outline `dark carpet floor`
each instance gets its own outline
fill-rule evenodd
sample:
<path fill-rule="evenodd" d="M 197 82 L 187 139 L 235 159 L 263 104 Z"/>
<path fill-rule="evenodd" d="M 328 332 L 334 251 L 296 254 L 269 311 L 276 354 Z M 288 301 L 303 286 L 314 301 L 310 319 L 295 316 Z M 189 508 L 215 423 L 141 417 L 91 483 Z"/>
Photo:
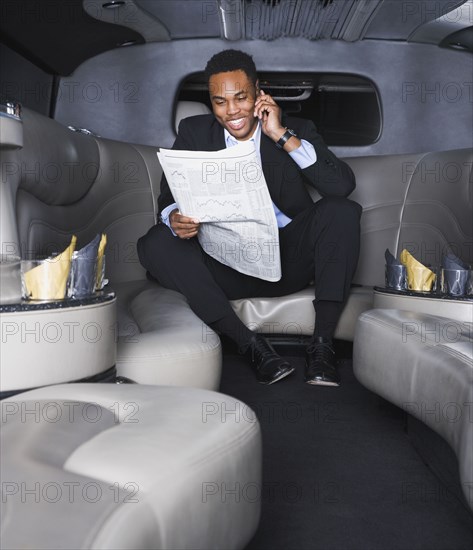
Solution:
<path fill-rule="evenodd" d="M 462 550 L 473 549 L 472 515 L 442 484 L 416 453 L 405 433 L 405 419 L 402 412 L 363 387 L 354 377 L 350 358 L 341 359 L 342 387 L 334 388 L 309 386 L 303 382 L 303 357 L 290 358 L 298 370 L 291 377 L 271 386 L 258 385 L 252 371 L 240 356 L 225 353 L 221 391 L 240 399 L 252 407 L 258 416 L 262 428 L 264 454 L 263 459 L 262 514 L 258 531 L 245 550 Z"/>

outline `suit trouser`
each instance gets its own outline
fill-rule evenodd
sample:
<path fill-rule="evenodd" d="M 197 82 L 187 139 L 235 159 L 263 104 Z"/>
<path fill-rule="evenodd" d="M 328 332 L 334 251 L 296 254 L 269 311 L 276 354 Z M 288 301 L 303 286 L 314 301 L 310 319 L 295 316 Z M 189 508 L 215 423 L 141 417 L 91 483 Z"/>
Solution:
<path fill-rule="evenodd" d="M 187 240 L 174 236 L 165 224 L 154 225 L 138 242 L 138 253 L 141 264 L 164 287 L 178 291 L 186 297 L 192 310 L 207 324 L 213 323 L 233 312 L 229 300 L 250 297 L 274 297 L 287 295 L 303 289 L 313 280 L 315 288 L 315 302 L 322 300 L 345 302 L 348 296 L 351 281 L 357 265 L 359 250 L 361 205 L 344 198 L 328 197 L 318 201 L 299 214 L 285 227 L 279 230 L 282 277 L 278 282 L 269 282 L 240 273 L 214 259 L 203 251 L 197 238 Z"/>

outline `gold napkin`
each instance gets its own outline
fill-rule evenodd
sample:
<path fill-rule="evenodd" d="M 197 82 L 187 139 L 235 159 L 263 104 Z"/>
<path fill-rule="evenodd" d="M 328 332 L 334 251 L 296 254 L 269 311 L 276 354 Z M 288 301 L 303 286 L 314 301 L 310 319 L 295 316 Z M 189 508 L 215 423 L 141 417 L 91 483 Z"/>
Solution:
<path fill-rule="evenodd" d="M 96 282 L 95 286 L 96 290 L 101 290 L 103 286 L 104 269 L 104 253 L 105 247 L 107 243 L 107 238 L 106 234 L 102 234 L 101 240 L 99 244 L 97 259 Z"/>
<path fill-rule="evenodd" d="M 427 292 L 431 292 L 436 276 L 434 272 L 433 272 L 418 261 L 405 249 L 401 252 L 400 259 L 401 263 L 406 266 L 407 271 L 408 287 L 410 290 Z"/>
<path fill-rule="evenodd" d="M 33 300 L 59 300 L 64 299 L 66 291 L 66 287 L 71 265 L 71 261 L 77 240 L 76 236 L 72 236 L 70 245 L 61 253 L 57 256 L 52 257 L 45 260 L 38 266 L 24 273 L 24 278 L 28 296 Z"/>

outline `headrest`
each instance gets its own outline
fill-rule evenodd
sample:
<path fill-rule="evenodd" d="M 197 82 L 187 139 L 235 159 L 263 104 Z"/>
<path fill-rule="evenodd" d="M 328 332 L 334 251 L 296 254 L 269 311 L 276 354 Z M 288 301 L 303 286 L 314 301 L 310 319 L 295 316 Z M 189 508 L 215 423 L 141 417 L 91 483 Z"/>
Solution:
<path fill-rule="evenodd" d="M 190 101 L 179 101 L 177 104 L 175 114 L 175 129 L 177 134 L 180 121 L 185 118 L 196 115 L 205 114 L 211 113 L 211 110 L 203 103 L 196 102 Z"/>

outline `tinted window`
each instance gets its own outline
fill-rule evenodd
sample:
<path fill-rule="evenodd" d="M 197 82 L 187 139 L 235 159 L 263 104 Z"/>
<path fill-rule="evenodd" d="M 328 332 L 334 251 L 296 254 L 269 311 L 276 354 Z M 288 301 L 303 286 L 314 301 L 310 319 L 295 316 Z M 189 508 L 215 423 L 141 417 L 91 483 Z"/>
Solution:
<path fill-rule="evenodd" d="M 362 77 L 351 75 L 321 73 L 299 74 L 260 73 L 260 87 L 275 98 L 287 114 L 312 119 L 328 145 L 345 146 L 369 145 L 378 139 L 381 129 L 381 113 L 380 104 L 375 86 L 371 81 Z M 207 89 L 203 76 L 201 73 L 191 76 L 183 82 L 179 95 L 180 100 L 198 101 L 210 105 Z"/>

